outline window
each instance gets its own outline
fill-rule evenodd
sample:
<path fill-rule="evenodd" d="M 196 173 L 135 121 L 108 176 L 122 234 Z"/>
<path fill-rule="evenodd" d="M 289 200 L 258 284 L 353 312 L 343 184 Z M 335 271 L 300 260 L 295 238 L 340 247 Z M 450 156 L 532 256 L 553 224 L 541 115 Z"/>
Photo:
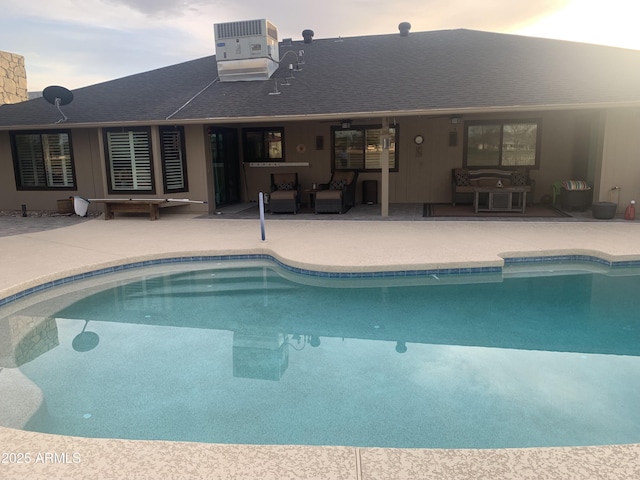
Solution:
<path fill-rule="evenodd" d="M 242 130 L 243 140 L 243 156 L 245 162 L 261 162 L 284 161 L 284 129 L 280 127 L 272 127 L 268 128 L 248 128 Z"/>
<path fill-rule="evenodd" d="M 467 122 L 465 145 L 465 166 L 537 166 L 539 162 L 539 121 L 522 120 L 518 121 L 490 122 Z"/>
<path fill-rule="evenodd" d="M 57 189 L 76 190 L 74 165 L 72 155 L 72 150 L 69 131 L 51 131 L 49 132 L 16 132 L 11 134 L 11 138 L 17 189 L 22 190 Z"/>
<path fill-rule="evenodd" d="M 165 193 L 188 191 L 186 161 L 184 141 L 184 131 L 183 127 L 160 127 L 161 158 L 162 162 L 164 186 Z"/>
<path fill-rule="evenodd" d="M 381 171 L 382 138 L 382 128 L 378 126 L 353 126 L 348 129 L 343 129 L 337 126 L 332 128 L 333 165 L 335 170 Z M 390 136 L 389 157 L 389 170 L 398 171 L 397 146 L 397 125 L 389 127 Z"/>
<path fill-rule="evenodd" d="M 105 153 L 107 161 L 107 172 L 110 193 L 136 193 L 140 192 L 155 193 L 153 174 L 153 164 L 152 159 L 149 128 L 133 128 L 129 129 L 105 129 L 104 134 Z"/>

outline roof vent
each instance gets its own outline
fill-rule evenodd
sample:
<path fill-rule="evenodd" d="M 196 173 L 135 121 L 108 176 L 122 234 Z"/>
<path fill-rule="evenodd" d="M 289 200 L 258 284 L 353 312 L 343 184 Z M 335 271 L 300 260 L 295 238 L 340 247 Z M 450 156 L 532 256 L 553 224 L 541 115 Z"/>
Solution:
<path fill-rule="evenodd" d="M 306 29 L 302 31 L 302 35 L 304 40 L 304 43 L 312 43 L 312 40 L 314 35 L 314 31 L 309 29 Z"/>
<path fill-rule="evenodd" d="M 277 27 L 267 20 L 254 20 L 215 24 L 214 29 L 218 74 L 221 82 L 238 81 L 268 80 L 277 69 L 279 58 Z"/>
<path fill-rule="evenodd" d="M 401 22 L 398 26 L 398 28 L 400 32 L 400 36 L 404 37 L 409 36 L 409 32 L 411 28 L 411 24 L 408 22 Z"/>

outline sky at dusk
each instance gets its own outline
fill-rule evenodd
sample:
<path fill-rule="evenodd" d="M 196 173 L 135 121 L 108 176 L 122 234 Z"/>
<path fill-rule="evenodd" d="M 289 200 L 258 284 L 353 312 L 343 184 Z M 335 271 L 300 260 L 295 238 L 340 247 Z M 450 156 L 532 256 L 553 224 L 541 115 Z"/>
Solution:
<path fill-rule="evenodd" d="M 279 38 L 301 39 L 301 30 L 312 29 L 315 33 L 314 39 L 397 33 L 399 22 L 409 21 L 413 32 L 462 28 L 600 44 L 640 50 L 640 34 L 632 0 L 535 0 L 527 2 L 508 0 L 396 0 L 392 2 L 376 0 L 309 0 L 266 2 L 262 0 L 53 0 L 29 0 L 21 2 L 3 2 L 0 18 L 0 50 L 25 56 L 29 91 L 39 91 L 49 85 L 61 85 L 73 89 L 214 54 L 213 23 L 267 18 L 278 27 Z"/>

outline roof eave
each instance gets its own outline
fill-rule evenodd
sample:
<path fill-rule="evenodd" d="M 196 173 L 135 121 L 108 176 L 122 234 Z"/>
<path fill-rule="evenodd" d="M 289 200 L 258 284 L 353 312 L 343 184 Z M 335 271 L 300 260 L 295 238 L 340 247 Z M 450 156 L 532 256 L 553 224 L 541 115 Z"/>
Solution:
<path fill-rule="evenodd" d="M 376 111 L 348 112 L 338 112 L 318 114 L 302 114 L 259 116 L 215 117 L 190 118 L 180 119 L 175 118 L 170 120 L 163 119 L 140 121 L 120 121 L 76 123 L 69 121 L 64 123 L 0 126 L 0 131 L 15 130 L 34 130 L 76 128 L 104 128 L 129 126 L 133 127 L 155 125 L 229 124 L 297 121 L 317 121 L 336 120 L 344 118 L 356 119 L 392 117 L 427 116 L 438 116 L 458 114 L 462 115 L 494 113 L 514 113 L 532 111 L 567 111 L 640 107 L 640 100 L 632 102 L 614 102 L 567 104 L 551 104 L 465 107 L 447 108 L 419 109 Z"/>

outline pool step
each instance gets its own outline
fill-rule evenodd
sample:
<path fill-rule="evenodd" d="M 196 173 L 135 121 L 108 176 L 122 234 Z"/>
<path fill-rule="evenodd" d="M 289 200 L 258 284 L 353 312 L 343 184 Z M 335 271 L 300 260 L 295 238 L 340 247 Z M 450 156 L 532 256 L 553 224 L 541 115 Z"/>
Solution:
<path fill-rule="evenodd" d="M 173 295 L 193 296 L 220 293 L 230 294 L 237 293 L 245 294 L 250 293 L 262 294 L 265 290 L 274 291 L 295 290 L 297 285 L 281 277 L 271 270 L 254 269 L 230 270 L 209 270 L 188 272 L 165 277 L 154 277 L 127 284 L 122 287 L 125 294 L 129 298 L 139 295 L 166 295 L 169 291 Z"/>

